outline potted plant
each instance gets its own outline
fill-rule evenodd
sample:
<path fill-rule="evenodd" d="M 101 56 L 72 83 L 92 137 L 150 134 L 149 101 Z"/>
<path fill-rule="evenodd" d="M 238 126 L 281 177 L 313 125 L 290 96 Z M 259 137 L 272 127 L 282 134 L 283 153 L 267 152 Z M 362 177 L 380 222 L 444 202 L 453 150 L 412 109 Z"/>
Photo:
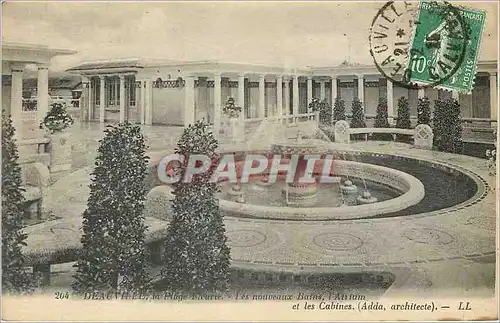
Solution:
<path fill-rule="evenodd" d="M 222 126 L 218 134 L 222 134 L 228 139 L 235 142 L 240 142 L 244 140 L 244 131 L 243 133 L 244 126 L 243 122 L 240 118 L 242 110 L 242 107 L 236 106 L 234 98 L 230 97 L 226 102 L 222 110 L 224 117 L 222 121 Z"/>
<path fill-rule="evenodd" d="M 235 105 L 235 101 L 234 98 L 230 97 L 226 102 L 223 108 L 223 113 L 230 118 L 239 118 L 242 108 Z"/>
<path fill-rule="evenodd" d="M 43 126 L 52 134 L 63 131 L 65 129 L 71 126 L 74 122 L 73 118 L 66 112 L 66 106 L 60 103 L 52 103 L 50 111 L 47 114 L 42 122 Z"/>

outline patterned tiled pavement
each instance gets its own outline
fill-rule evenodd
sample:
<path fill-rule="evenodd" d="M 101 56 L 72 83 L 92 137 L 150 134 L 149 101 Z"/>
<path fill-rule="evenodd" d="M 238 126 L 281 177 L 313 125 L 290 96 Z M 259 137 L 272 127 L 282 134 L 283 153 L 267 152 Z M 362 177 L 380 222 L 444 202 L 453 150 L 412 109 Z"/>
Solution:
<path fill-rule="evenodd" d="M 474 203 L 468 203 L 449 209 L 444 212 L 411 216 L 365 220 L 331 221 L 308 221 L 301 222 L 235 218 L 226 217 L 225 221 L 234 266 L 238 267 L 293 272 L 349 270 L 385 270 L 392 271 L 404 268 L 411 270 L 411 274 L 399 287 L 410 288 L 423 284 L 429 288 L 454 287 L 463 290 L 483 285 L 488 290 L 494 289 L 495 235 L 496 222 L 495 213 L 495 178 L 488 175 L 486 161 L 471 157 L 417 149 L 404 144 L 371 141 L 354 143 L 347 146 L 329 143 L 336 149 L 396 155 L 447 164 L 480 177 L 484 195 Z M 79 247 L 81 215 L 87 201 L 90 167 L 81 164 L 78 170 L 55 183 L 51 188 L 46 199 L 46 208 L 63 218 L 27 227 L 28 241 L 27 253 L 32 254 L 44 251 Z M 180 134 L 182 128 L 166 128 L 158 130 L 153 127 L 145 130 L 146 135 L 154 144 L 152 150 L 164 152 L 171 151 L 174 141 Z M 162 235 L 169 223 L 148 217 L 149 234 L 156 237 Z M 99 140 L 99 127 L 91 124 L 91 129 L 81 129 L 81 135 L 87 136 L 86 142 Z M 74 154 L 96 151 L 88 145 L 82 149 L 75 146 Z M 152 152 L 151 156 L 158 156 L 158 152 Z M 229 145 L 223 149 L 233 149 Z"/>

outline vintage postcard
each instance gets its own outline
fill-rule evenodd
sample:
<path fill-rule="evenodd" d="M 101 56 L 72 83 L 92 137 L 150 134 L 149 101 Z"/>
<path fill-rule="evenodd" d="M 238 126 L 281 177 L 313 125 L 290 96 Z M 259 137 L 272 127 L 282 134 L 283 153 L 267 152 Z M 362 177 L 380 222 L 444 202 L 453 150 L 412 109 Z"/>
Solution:
<path fill-rule="evenodd" d="M 37 2 L 3 1 L 2 7 L 2 321 L 425 321 L 498 320 L 498 156 L 498 2 L 420 1 L 303 1 Z"/>

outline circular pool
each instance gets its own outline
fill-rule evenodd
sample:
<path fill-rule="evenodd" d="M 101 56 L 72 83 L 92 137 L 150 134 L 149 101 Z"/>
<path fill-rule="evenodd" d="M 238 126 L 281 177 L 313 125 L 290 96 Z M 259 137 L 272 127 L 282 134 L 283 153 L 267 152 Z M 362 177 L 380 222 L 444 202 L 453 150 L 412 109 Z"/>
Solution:
<path fill-rule="evenodd" d="M 364 152 L 337 149 L 335 145 L 322 145 L 315 148 L 317 153 L 333 155 L 333 173 L 339 180 L 330 184 L 317 183 L 313 190 L 310 186 L 287 186 L 279 173 L 276 182 L 268 183 L 264 175 L 254 177 L 247 183 L 238 183 L 235 188 L 234 183 L 220 182 L 221 190 L 219 197 L 221 210 L 226 216 L 235 217 L 283 220 L 314 221 L 345 220 L 388 217 L 443 214 L 474 204 L 481 200 L 487 192 L 487 186 L 482 179 L 467 170 L 442 162 L 423 160 L 395 155 Z M 272 150 L 248 151 L 236 151 L 226 150 L 219 153 L 233 155 L 238 165 L 247 154 L 268 156 L 277 152 Z M 302 205 L 288 203 L 286 194 L 293 196 L 294 190 L 302 189 L 301 197 L 315 197 Z M 318 175 L 315 167 L 314 174 Z M 153 186 L 162 184 L 157 182 Z M 306 145 L 301 142 L 301 147 Z"/>
<path fill-rule="evenodd" d="M 220 206 L 225 215 L 239 217 L 279 219 L 286 220 L 330 220 L 353 219 L 375 216 L 391 212 L 396 212 L 409 207 L 418 203 L 424 198 L 425 192 L 423 184 L 415 177 L 400 171 L 381 166 L 350 161 L 334 160 L 333 166 L 336 176 L 353 181 L 355 185 L 359 186 L 359 192 L 352 192 L 355 194 L 342 193 L 340 187 L 344 181 L 328 184 L 317 184 L 315 204 L 290 207 L 282 196 L 283 187 L 287 185 L 283 181 L 279 181 L 269 186 L 264 187 L 258 186 L 259 178 L 247 184 L 240 184 L 245 201 L 241 202 L 235 201 L 230 193 L 234 185 L 227 183 L 221 183 L 222 189 L 220 196 Z M 376 201 L 372 203 L 361 204 L 356 201 L 365 191 L 376 197 Z M 308 186 L 303 189 L 308 194 Z"/>

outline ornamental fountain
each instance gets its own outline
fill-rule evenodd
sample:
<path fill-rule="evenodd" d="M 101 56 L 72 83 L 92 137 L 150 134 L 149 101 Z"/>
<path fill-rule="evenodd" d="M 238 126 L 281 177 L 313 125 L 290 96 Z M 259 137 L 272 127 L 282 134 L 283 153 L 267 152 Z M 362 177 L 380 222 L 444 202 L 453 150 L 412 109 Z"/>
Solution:
<path fill-rule="evenodd" d="M 287 209 L 286 213 L 301 210 L 295 213 L 306 212 L 306 208 L 323 213 L 340 213 L 350 207 L 362 206 L 394 199 L 408 191 L 410 187 L 404 187 L 390 191 L 378 192 L 374 195 L 371 191 L 371 182 L 367 184 L 365 177 L 366 171 L 376 174 L 384 174 L 391 171 L 382 166 L 383 170 L 373 170 L 378 167 L 345 160 L 345 153 L 341 154 L 342 158 L 338 160 L 331 160 L 325 159 L 326 155 L 331 155 L 331 151 L 323 151 L 318 146 L 318 142 L 304 138 L 303 132 L 299 131 L 295 138 L 272 143 L 269 151 L 265 153 L 268 157 L 277 155 L 281 157 L 280 162 L 285 160 L 295 171 L 292 178 L 285 180 L 288 174 L 280 171 L 276 174 L 272 173 L 269 165 L 263 173 L 248 184 L 221 184 L 229 187 L 224 191 L 228 202 L 238 202 L 240 210 L 254 207 L 258 209 L 268 206 L 274 208 L 278 207 L 280 212 Z M 315 155 L 322 158 L 316 159 L 314 167 L 308 167 L 308 155 Z M 410 202 L 418 202 L 423 195 L 422 190 L 417 189 L 421 194 L 412 191 L 410 196 L 417 197 Z M 325 168 L 328 173 L 328 184 L 322 183 L 319 176 L 324 176 Z M 364 208 L 364 213 L 373 213 L 373 208 L 369 209 Z M 222 210 L 226 206 L 224 197 L 222 197 Z M 358 189 L 356 182 L 360 184 L 363 189 Z M 304 183 L 304 177 L 311 180 Z M 332 208 L 339 208 L 334 212 Z M 332 164 L 326 164 L 327 160 Z"/>
<path fill-rule="evenodd" d="M 302 138 L 303 134 L 301 131 L 298 131 L 297 136 L 294 140 L 288 141 L 281 143 L 276 143 L 272 145 L 271 150 L 273 154 L 280 154 L 284 159 L 291 160 L 293 155 L 298 155 L 297 164 L 293 180 L 291 183 L 286 183 L 281 190 L 282 196 L 287 206 L 295 206 L 302 207 L 316 205 L 316 195 L 318 188 L 317 177 L 312 173 L 307 174 L 307 160 L 304 156 L 313 154 L 314 145 L 310 143 Z M 300 181 L 300 179 L 306 176 L 314 180 L 310 183 L 305 183 Z"/>

